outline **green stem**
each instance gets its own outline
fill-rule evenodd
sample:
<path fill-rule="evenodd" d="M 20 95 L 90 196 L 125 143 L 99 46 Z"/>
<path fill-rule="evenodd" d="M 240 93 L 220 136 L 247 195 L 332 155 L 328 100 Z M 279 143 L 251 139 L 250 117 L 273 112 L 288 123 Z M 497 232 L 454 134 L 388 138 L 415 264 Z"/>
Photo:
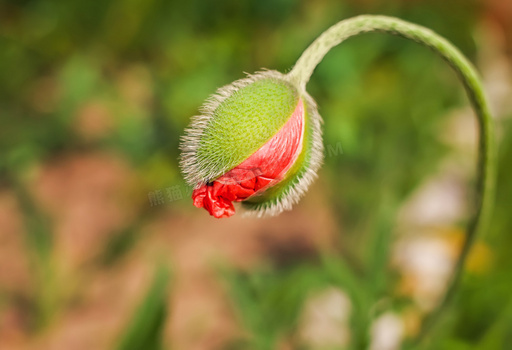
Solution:
<path fill-rule="evenodd" d="M 495 172 L 495 156 L 493 144 L 493 127 L 492 120 L 480 80 L 474 68 L 461 52 L 448 41 L 427 28 L 390 17 L 380 16 L 363 15 L 342 21 L 328 29 L 307 48 L 287 77 L 304 90 L 307 83 L 315 68 L 329 50 L 350 37 L 373 31 L 384 32 L 404 37 L 419 43 L 429 48 L 442 57 L 454 70 L 462 82 L 472 106 L 477 116 L 479 131 L 479 149 L 474 213 L 468 226 L 463 246 L 445 295 L 435 310 L 423 320 L 421 332 L 415 341 L 420 342 L 430 329 L 438 320 L 440 316 L 452 298 L 460 281 L 467 256 L 476 237 L 486 226 L 491 210 L 494 194 Z"/>

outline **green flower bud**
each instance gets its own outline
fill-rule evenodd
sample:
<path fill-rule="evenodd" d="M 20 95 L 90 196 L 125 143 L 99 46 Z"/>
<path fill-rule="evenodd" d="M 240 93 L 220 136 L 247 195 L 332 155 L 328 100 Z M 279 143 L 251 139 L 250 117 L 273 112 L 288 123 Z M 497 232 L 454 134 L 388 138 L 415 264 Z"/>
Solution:
<path fill-rule="evenodd" d="M 252 75 L 221 88 L 205 102 L 201 110 L 202 115 L 194 117 L 181 142 L 181 166 L 187 182 L 194 187 L 194 204 L 199 207 L 203 206 L 213 215 L 217 217 L 230 216 L 233 212 L 231 201 L 242 201 L 243 207 L 259 216 L 266 215 L 275 215 L 285 210 L 289 210 L 301 197 L 315 178 L 323 157 L 323 146 L 321 136 L 321 118 L 317 111 L 316 103 L 305 91 L 294 84 L 287 76 L 275 71 L 264 71 Z M 246 193 L 248 176 L 260 180 L 265 179 L 264 186 L 252 185 L 252 193 Z M 220 200 L 222 208 L 201 201 L 209 197 Z M 301 127 L 301 131 L 287 134 L 288 129 L 293 130 L 291 117 L 294 116 L 295 130 Z M 212 189 L 216 182 L 221 183 L 224 190 Z M 271 149 L 271 145 L 281 145 L 278 153 Z M 244 174 L 240 177 L 241 168 Z M 238 186 L 241 190 L 232 189 Z M 293 149 L 293 144 L 299 145 Z"/>

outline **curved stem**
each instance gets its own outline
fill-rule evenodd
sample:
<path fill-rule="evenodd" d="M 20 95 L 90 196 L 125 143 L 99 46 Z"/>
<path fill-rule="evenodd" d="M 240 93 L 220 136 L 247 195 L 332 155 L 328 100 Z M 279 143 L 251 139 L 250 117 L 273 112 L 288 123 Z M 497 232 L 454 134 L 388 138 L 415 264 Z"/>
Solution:
<path fill-rule="evenodd" d="M 329 50 L 349 38 L 363 33 L 375 31 L 401 36 L 419 43 L 429 48 L 442 57 L 455 71 L 464 85 L 466 92 L 478 119 L 479 135 L 479 149 L 474 213 L 468 226 L 463 246 L 448 287 L 443 299 L 435 310 L 422 321 L 422 328 L 416 341 L 420 342 L 429 330 L 437 321 L 441 314 L 452 298 L 461 278 L 465 262 L 475 238 L 485 227 L 490 214 L 494 195 L 495 167 L 495 157 L 493 143 L 493 127 L 492 120 L 480 80 L 474 68 L 458 49 L 446 40 L 427 28 L 394 18 L 382 16 L 363 15 L 339 22 L 327 30 L 310 45 L 302 55 L 288 75 L 289 79 L 297 84 L 301 89 L 305 89 L 306 84 L 315 68 Z"/>

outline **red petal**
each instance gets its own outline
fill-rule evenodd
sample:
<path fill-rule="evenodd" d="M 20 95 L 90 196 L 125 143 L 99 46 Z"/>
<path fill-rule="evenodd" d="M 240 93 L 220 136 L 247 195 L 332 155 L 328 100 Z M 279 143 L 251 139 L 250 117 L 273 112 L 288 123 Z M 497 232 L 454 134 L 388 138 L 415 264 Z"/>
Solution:
<path fill-rule="evenodd" d="M 242 201 L 256 194 L 262 193 L 269 187 L 281 181 L 286 173 L 291 167 L 302 150 L 302 143 L 304 131 L 304 105 L 300 98 L 298 105 L 290 118 L 277 134 L 238 166 L 218 178 L 211 184 L 205 184 L 193 191 L 192 197 L 195 206 L 199 208 L 203 207 L 213 216 L 217 218 L 228 217 L 235 213 L 232 201 Z"/>
<path fill-rule="evenodd" d="M 213 191 L 208 190 L 207 193 L 203 203 L 204 203 L 204 208 L 213 216 L 217 218 L 228 217 L 235 213 L 234 207 L 231 201 L 221 196 L 216 197 L 212 195 Z M 211 189 L 212 187 L 208 185 L 208 189 Z"/>
<path fill-rule="evenodd" d="M 193 205 L 197 207 L 197 208 L 201 208 L 205 205 L 203 205 L 203 201 L 206 195 L 206 186 L 202 186 L 199 188 L 194 190 L 192 194 L 193 201 Z"/>
<path fill-rule="evenodd" d="M 257 183 L 255 187 L 257 191 L 263 188 L 264 188 L 272 182 L 272 180 L 273 179 L 262 176 L 258 176 L 257 179 Z"/>

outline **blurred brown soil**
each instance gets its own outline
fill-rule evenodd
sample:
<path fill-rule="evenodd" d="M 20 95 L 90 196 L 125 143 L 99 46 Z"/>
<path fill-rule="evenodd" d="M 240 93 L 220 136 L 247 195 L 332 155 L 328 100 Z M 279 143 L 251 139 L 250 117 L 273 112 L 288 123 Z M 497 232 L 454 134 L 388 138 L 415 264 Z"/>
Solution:
<path fill-rule="evenodd" d="M 331 211 L 323 201 L 321 184 L 317 184 L 296 208 L 275 218 L 244 218 L 240 215 L 220 220 L 209 217 L 206 212 L 192 207 L 191 200 L 186 199 L 152 208 L 148 203 L 142 209 L 130 195 L 138 182 L 135 172 L 119 154 L 90 152 L 66 155 L 49 162 L 38 169 L 29 187 L 36 204 L 49 219 L 53 238 L 50 266 L 51 280 L 44 291 L 34 290 L 38 270 L 30 269 L 32 258 L 25 242 L 26 235 L 16 197 L 8 191 L 0 193 L 0 290 L 9 296 L 18 295 L 36 299 L 36 306 L 20 302 L 10 302 L 7 307 L 0 308 L 0 349 L 110 349 L 128 322 L 150 284 L 157 262 L 165 261 L 172 271 L 168 316 L 165 328 L 166 342 L 174 348 L 190 350 L 221 349 L 226 342 L 244 332 L 238 322 L 228 297 L 225 283 L 219 278 L 218 263 L 230 264 L 244 270 L 268 260 L 280 265 L 315 256 L 318 247 L 328 245 L 334 237 L 335 225 Z M 137 220 L 142 213 L 150 214 L 136 233 L 134 246 L 111 265 L 104 266 L 99 262 L 107 245 Z M 39 328 L 34 326 L 39 304 L 52 306 L 50 315 L 46 315 L 46 326 Z"/>

